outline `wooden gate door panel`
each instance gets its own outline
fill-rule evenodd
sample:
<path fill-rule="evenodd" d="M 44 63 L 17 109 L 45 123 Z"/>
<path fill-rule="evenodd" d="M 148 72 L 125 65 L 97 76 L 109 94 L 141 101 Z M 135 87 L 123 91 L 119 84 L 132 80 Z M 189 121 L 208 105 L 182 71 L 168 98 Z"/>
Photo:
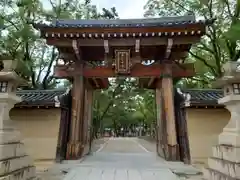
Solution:
<path fill-rule="evenodd" d="M 64 94 L 61 98 L 60 96 L 61 110 L 61 117 L 60 121 L 59 130 L 58 140 L 56 154 L 56 161 L 59 162 L 66 159 L 67 145 L 67 144 L 69 140 L 70 127 L 71 119 L 71 98 L 72 100 L 71 94 L 71 90 L 68 94 Z"/>
<path fill-rule="evenodd" d="M 175 92 L 174 100 L 175 110 L 175 120 L 176 124 L 177 140 L 179 145 L 179 149 L 180 159 L 181 161 L 187 164 L 190 164 L 190 153 L 188 136 L 187 123 L 186 118 L 186 114 L 185 109 L 182 105 L 184 101 L 183 97 L 176 91 Z"/>
<path fill-rule="evenodd" d="M 167 130 L 167 125 L 165 109 L 164 102 L 164 98 L 162 95 L 162 90 L 161 88 L 157 88 L 156 91 L 156 99 L 157 117 L 157 135 L 156 142 L 157 140 L 156 146 L 156 150 L 159 156 L 163 157 L 164 159 L 168 159 L 169 155 L 168 150 L 168 146 L 167 135 L 168 137 Z"/>

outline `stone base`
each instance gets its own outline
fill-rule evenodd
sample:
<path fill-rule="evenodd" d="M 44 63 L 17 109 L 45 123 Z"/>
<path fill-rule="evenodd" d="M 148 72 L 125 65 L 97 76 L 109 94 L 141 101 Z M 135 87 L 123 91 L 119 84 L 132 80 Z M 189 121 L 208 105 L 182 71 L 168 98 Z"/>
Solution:
<path fill-rule="evenodd" d="M 233 178 L 222 173 L 218 171 L 216 171 L 210 168 L 207 168 L 203 170 L 204 178 L 204 179 L 209 180 L 237 180 L 239 179 Z"/>
<path fill-rule="evenodd" d="M 179 148 L 178 144 L 173 146 L 171 145 L 167 145 L 167 149 L 166 158 L 167 161 L 179 161 Z"/>
<path fill-rule="evenodd" d="M 36 174 L 35 167 L 31 166 L 32 167 L 27 167 L 17 170 L 6 175 L 1 176 L 0 179 L 1 180 L 28 180 L 32 179 L 30 180 L 39 179 L 35 176 Z"/>
<path fill-rule="evenodd" d="M 5 130 L 0 130 L 0 180 L 23 180 L 32 179 L 36 178 L 36 173 L 33 160 L 26 154 L 25 148 L 23 143 L 20 143 L 20 132 L 17 131 L 13 129 L 7 129 Z"/>
<path fill-rule="evenodd" d="M 224 145 L 231 145 L 235 147 L 240 147 L 240 134 L 239 134 L 235 132 L 224 132 L 220 134 L 219 137 L 219 144 Z"/>
<path fill-rule="evenodd" d="M 21 136 L 19 131 L 14 130 L 8 131 L 10 130 L 6 131 L 6 130 L 4 131 L 0 130 L 0 145 L 3 144 L 12 143 L 16 143 L 20 142 L 21 138 L 20 140 L 20 136 Z"/>
<path fill-rule="evenodd" d="M 236 147 L 225 145 L 218 145 L 220 146 L 215 146 L 211 149 L 213 149 L 213 157 L 215 158 L 222 159 L 233 162 L 240 163 L 240 147 Z"/>
<path fill-rule="evenodd" d="M 76 160 L 81 158 L 82 156 L 83 151 L 84 147 L 80 142 L 69 142 L 67 146 L 67 152 L 66 159 L 69 160 Z"/>
<path fill-rule="evenodd" d="M 240 148 L 233 147 L 233 146 L 220 145 L 218 146 L 213 147 L 213 157 L 209 158 L 208 161 L 209 168 L 205 169 L 204 171 L 204 175 L 206 179 L 211 180 L 240 180 L 240 165 L 239 161 L 240 157 L 239 156 Z"/>

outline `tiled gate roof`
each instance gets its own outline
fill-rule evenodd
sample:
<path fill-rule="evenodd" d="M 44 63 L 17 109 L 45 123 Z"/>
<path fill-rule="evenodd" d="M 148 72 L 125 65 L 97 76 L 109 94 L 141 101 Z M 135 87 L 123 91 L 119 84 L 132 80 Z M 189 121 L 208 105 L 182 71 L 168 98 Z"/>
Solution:
<path fill-rule="evenodd" d="M 98 27 L 103 28 L 113 28 L 140 27 L 155 27 L 160 26 L 165 27 L 174 26 L 174 27 L 178 26 L 182 26 L 188 24 L 207 24 L 212 23 L 212 20 L 200 21 L 196 20 L 194 16 L 192 15 L 187 15 L 185 16 L 164 17 L 157 18 L 153 18 L 133 19 L 115 19 L 89 20 L 75 20 L 65 19 L 61 20 L 61 19 L 53 21 L 53 23 L 46 25 L 48 24 L 45 24 L 37 23 L 33 25 L 37 28 L 47 27 L 58 28 L 94 28 Z"/>

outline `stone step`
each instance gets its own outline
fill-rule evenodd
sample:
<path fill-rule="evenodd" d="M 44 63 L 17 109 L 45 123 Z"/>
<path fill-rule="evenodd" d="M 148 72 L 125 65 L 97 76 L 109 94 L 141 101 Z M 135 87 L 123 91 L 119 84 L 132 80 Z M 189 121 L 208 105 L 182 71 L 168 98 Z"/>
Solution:
<path fill-rule="evenodd" d="M 206 170 L 205 168 L 203 172 L 204 176 L 204 180 L 239 180 L 239 179 L 231 177 L 227 175 L 215 170 L 210 168 L 206 168 Z"/>
<path fill-rule="evenodd" d="M 208 164 L 210 169 L 221 172 L 221 173 L 227 175 L 225 176 L 229 176 L 233 178 L 240 179 L 240 165 L 239 163 L 235 163 L 225 160 L 212 157 L 208 159 Z"/>
<path fill-rule="evenodd" d="M 16 128 L 15 125 L 14 121 L 10 119 L 8 115 L 6 116 L 8 117 L 2 117 L 3 114 L 1 114 L 0 128 L 1 130 L 6 129 L 12 130 Z M 7 114 L 8 114 L 8 112 L 4 112 Z"/>
<path fill-rule="evenodd" d="M 0 145 L 10 143 L 15 143 L 20 142 L 21 138 L 20 140 L 21 135 L 19 131 L 15 130 L 0 130 Z"/>
<path fill-rule="evenodd" d="M 232 162 L 240 163 L 240 147 L 235 147 L 227 145 L 217 145 L 219 146 L 214 146 L 213 149 L 213 157 L 220 159 L 224 159 Z"/>
<path fill-rule="evenodd" d="M 0 180 L 28 180 L 36 177 L 36 172 L 35 167 L 26 167 L 8 174 L 9 175 L 2 176 L 1 175 Z"/>
<path fill-rule="evenodd" d="M 15 157 L 25 156 L 26 154 L 24 146 L 24 144 L 20 143 L 13 143 L 11 144 L 6 144 L 0 145 L 0 161 L 3 160 Z"/>
<path fill-rule="evenodd" d="M 33 165 L 33 162 L 29 156 L 23 156 L 21 157 L 17 157 L 15 158 L 2 161 L 0 161 L 0 176 L 2 176 L 9 173 L 17 170 L 20 169 L 27 167 L 29 167 Z"/>

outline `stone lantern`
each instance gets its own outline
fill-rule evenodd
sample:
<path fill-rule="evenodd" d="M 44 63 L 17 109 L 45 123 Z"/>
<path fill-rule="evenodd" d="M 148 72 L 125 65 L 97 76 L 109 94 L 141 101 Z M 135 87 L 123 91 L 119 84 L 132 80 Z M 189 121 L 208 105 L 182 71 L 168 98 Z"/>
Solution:
<path fill-rule="evenodd" d="M 240 179 L 240 72 L 239 68 L 240 63 L 236 62 L 227 62 L 223 67 L 224 72 L 224 76 L 216 81 L 215 86 L 223 88 L 224 92 L 224 97 L 218 100 L 218 104 L 223 104 L 228 109 L 231 114 L 231 117 L 228 123 L 224 128 L 222 133 L 219 135 L 218 144 L 217 146 L 213 147 L 213 155 L 208 161 L 209 168 L 205 169 L 204 175 L 206 179 L 212 180 L 216 180 L 223 179 L 230 180 Z"/>
<path fill-rule="evenodd" d="M 16 62 L 9 60 L 2 60 L 4 67 L 0 72 L 0 168 L 0 179 L 9 180 L 22 180 L 31 179 L 35 178 L 36 173 L 35 172 L 35 167 L 33 166 L 33 162 L 29 156 L 25 153 L 24 145 L 21 141 L 20 137 L 20 133 L 14 126 L 14 122 L 10 119 L 9 115 L 9 111 L 13 108 L 15 104 L 21 101 L 20 97 L 16 96 L 16 87 L 24 83 L 24 80 L 19 77 L 13 70 Z"/>

